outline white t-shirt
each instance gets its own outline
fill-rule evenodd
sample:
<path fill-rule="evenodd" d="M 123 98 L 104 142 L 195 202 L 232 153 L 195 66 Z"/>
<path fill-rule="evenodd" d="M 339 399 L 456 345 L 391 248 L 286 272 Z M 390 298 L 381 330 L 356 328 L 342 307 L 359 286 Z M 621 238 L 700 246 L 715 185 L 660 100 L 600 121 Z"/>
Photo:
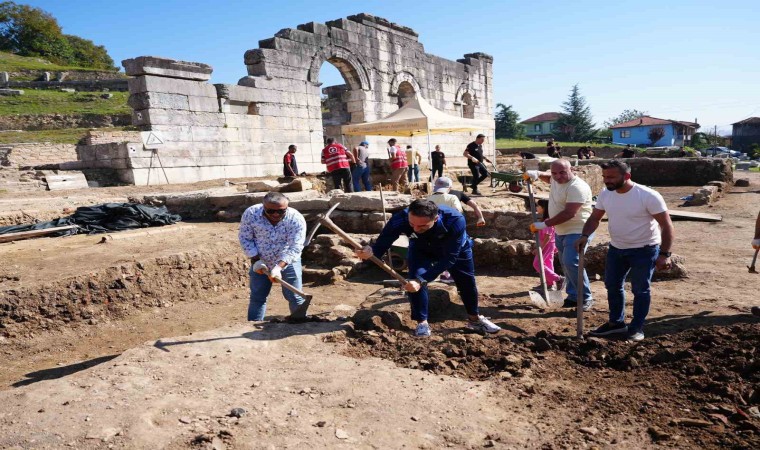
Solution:
<path fill-rule="evenodd" d="M 460 212 L 463 212 L 463 208 L 460 201 L 455 195 L 447 193 L 434 193 L 428 196 L 427 200 L 434 202 L 437 206 L 448 206 Z"/>
<path fill-rule="evenodd" d="M 639 248 L 652 245 L 657 245 L 661 243 L 661 231 L 657 222 L 652 216 L 668 210 L 664 200 L 659 193 L 648 187 L 637 184 L 630 190 L 623 194 L 605 189 L 599 193 L 595 208 L 606 212 L 608 219 L 608 227 L 612 245 L 617 248 L 624 249 Z"/>
<path fill-rule="evenodd" d="M 592 207 L 592 193 L 588 184 L 577 175 L 573 179 L 563 184 L 558 183 L 552 178 L 550 184 L 551 188 L 549 200 L 549 218 L 554 217 L 565 209 L 567 203 L 583 203 L 580 209 L 573 218 L 566 222 L 555 226 L 556 235 L 581 234 L 584 224 L 591 215 Z"/>

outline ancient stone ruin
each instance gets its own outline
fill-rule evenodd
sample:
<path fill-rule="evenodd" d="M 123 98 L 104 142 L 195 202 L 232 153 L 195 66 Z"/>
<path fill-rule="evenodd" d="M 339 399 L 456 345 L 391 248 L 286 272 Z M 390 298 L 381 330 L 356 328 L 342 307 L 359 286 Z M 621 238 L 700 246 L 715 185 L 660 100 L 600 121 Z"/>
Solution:
<path fill-rule="evenodd" d="M 207 179 L 261 176 L 281 173 L 281 158 L 290 144 L 297 144 L 299 169 L 317 173 L 325 169 L 319 158 L 325 135 L 338 135 L 340 125 L 377 120 L 395 111 L 417 94 L 439 109 L 452 115 L 480 119 L 492 119 L 494 105 L 492 93 L 492 57 L 482 53 L 470 53 L 455 62 L 426 53 L 414 30 L 366 13 L 323 23 L 312 22 L 281 30 L 274 37 L 259 41 L 259 47 L 246 52 L 244 59 L 248 74 L 235 85 L 208 83 L 213 69 L 206 64 L 143 56 L 122 61 L 129 79 L 130 103 L 133 109 L 133 123 L 148 134 L 146 148 L 124 145 L 112 157 L 122 180 L 144 185 L 152 171 L 151 183 L 190 182 Z M 335 65 L 346 84 L 323 90 L 329 99 L 324 123 L 319 72 L 325 62 Z M 432 145 L 439 143 L 453 155 L 458 155 L 475 134 L 467 132 L 433 137 Z M 368 139 L 374 156 L 384 157 L 387 137 L 354 136 L 343 141 L 348 147 Z M 402 142 L 427 150 L 427 137 L 404 138 Z M 493 151 L 493 142 L 488 140 L 486 151 Z M 154 158 L 154 149 L 160 158 Z"/>

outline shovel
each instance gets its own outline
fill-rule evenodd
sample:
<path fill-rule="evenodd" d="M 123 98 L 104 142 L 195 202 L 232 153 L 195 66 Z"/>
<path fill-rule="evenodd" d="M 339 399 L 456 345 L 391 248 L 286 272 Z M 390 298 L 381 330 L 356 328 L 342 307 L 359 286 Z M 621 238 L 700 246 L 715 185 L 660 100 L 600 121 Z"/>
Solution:
<path fill-rule="evenodd" d="M 558 290 L 554 291 L 549 291 L 546 283 L 544 267 L 544 257 L 538 232 L 536 232 L 535 237 L 537 252 L 539 257 L 541 288 L 543 295 L 533 290 L 529 291 L 530 300 L 533 305 L 542 309 L 549 308 L 555 308 L 563 304 L 563 292 Z M 529 196 L 532 220 L 533 222 L 537 221 L 536 205 L 531 182 L 529 179 L 526 184 Z M 548 256 L 553 258 L 553 255 Z"/>
<path fill-rule="evenodd" d="M 756 249 L 752 260 L 751 266 L 748 266 L 749 272 L 750 273 L 758 273 L 756 269 L 756 261 L 758 256 L 758 252 L 760 252 L 760 249 Z"/>

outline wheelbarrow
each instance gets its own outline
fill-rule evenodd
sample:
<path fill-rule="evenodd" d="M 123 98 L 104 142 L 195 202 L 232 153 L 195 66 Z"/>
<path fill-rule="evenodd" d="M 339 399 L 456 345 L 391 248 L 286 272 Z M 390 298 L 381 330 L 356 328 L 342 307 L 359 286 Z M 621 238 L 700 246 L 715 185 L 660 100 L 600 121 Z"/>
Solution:
<path fill-rule="evenodd" d="M 523 185 L 522 173 L 518 172 L 501 172 L 495 171 L 490 173 L 491 187 L 494 188 L 500 186 L 506 186 L 510 192 L 516 193 L 522 191 Z"/>

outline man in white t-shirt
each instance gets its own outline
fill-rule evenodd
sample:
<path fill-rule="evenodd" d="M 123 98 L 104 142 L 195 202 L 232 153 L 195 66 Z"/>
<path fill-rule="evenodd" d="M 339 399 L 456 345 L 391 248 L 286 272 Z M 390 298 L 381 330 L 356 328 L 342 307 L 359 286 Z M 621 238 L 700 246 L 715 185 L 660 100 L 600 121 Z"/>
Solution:
<path fill-rule="evenodd" d="M 643 327 L 651 302 L 650 283 L 655 268 L 659 270 L 669 268 L 674 231 L 667 207 L 661 195 L 653 189 L 631 182 L 630 168 L 624 161 L 612 160 L 601 165 L 606 189 L 599 193 L 593 212 L 583 228 L 582 236 L 576 243 L 579 249 L 597 228 L 603 216 L 607 214 L 610 240 L 605 269 L 605 286 L 608 292 L 609 321 L 591 332 L 592 337 L 626 333 L 629 341 L 640 341 L 644 339 Z M 634 299 L 632 319 L 627 327 L 625 323 L 625 298 L 624 283 L 629 272 Z"/>
<path fill-rule="evenodd" d="M 562 307 L 571 308 L 576 308 L 579 289 L 577 285 L 579 265 L 579 257 L 576 245 L 576 241 L 580 238 L 585 223 L 592 211 L 592 193 L 588 184 L 572 172 L 572 167 L 567 159 L 558 159 L 551 164 L 550 172 L 542 172 L 531 170 L 526 172 L 523 177 L 534 181 L 540 179 L 546 182 L 550 182 L 549 219 L 531 224 L 531 232 L 535 233 L 539 230 L 552 226 L 556 229 L 556 243 L 566 280 L 566 291 L 568 295 Z M 591 310 L 593 303 L 588 277 L 584 268 L 583 277 L 584 281 L 582 289 L 583 311 Z"/>

